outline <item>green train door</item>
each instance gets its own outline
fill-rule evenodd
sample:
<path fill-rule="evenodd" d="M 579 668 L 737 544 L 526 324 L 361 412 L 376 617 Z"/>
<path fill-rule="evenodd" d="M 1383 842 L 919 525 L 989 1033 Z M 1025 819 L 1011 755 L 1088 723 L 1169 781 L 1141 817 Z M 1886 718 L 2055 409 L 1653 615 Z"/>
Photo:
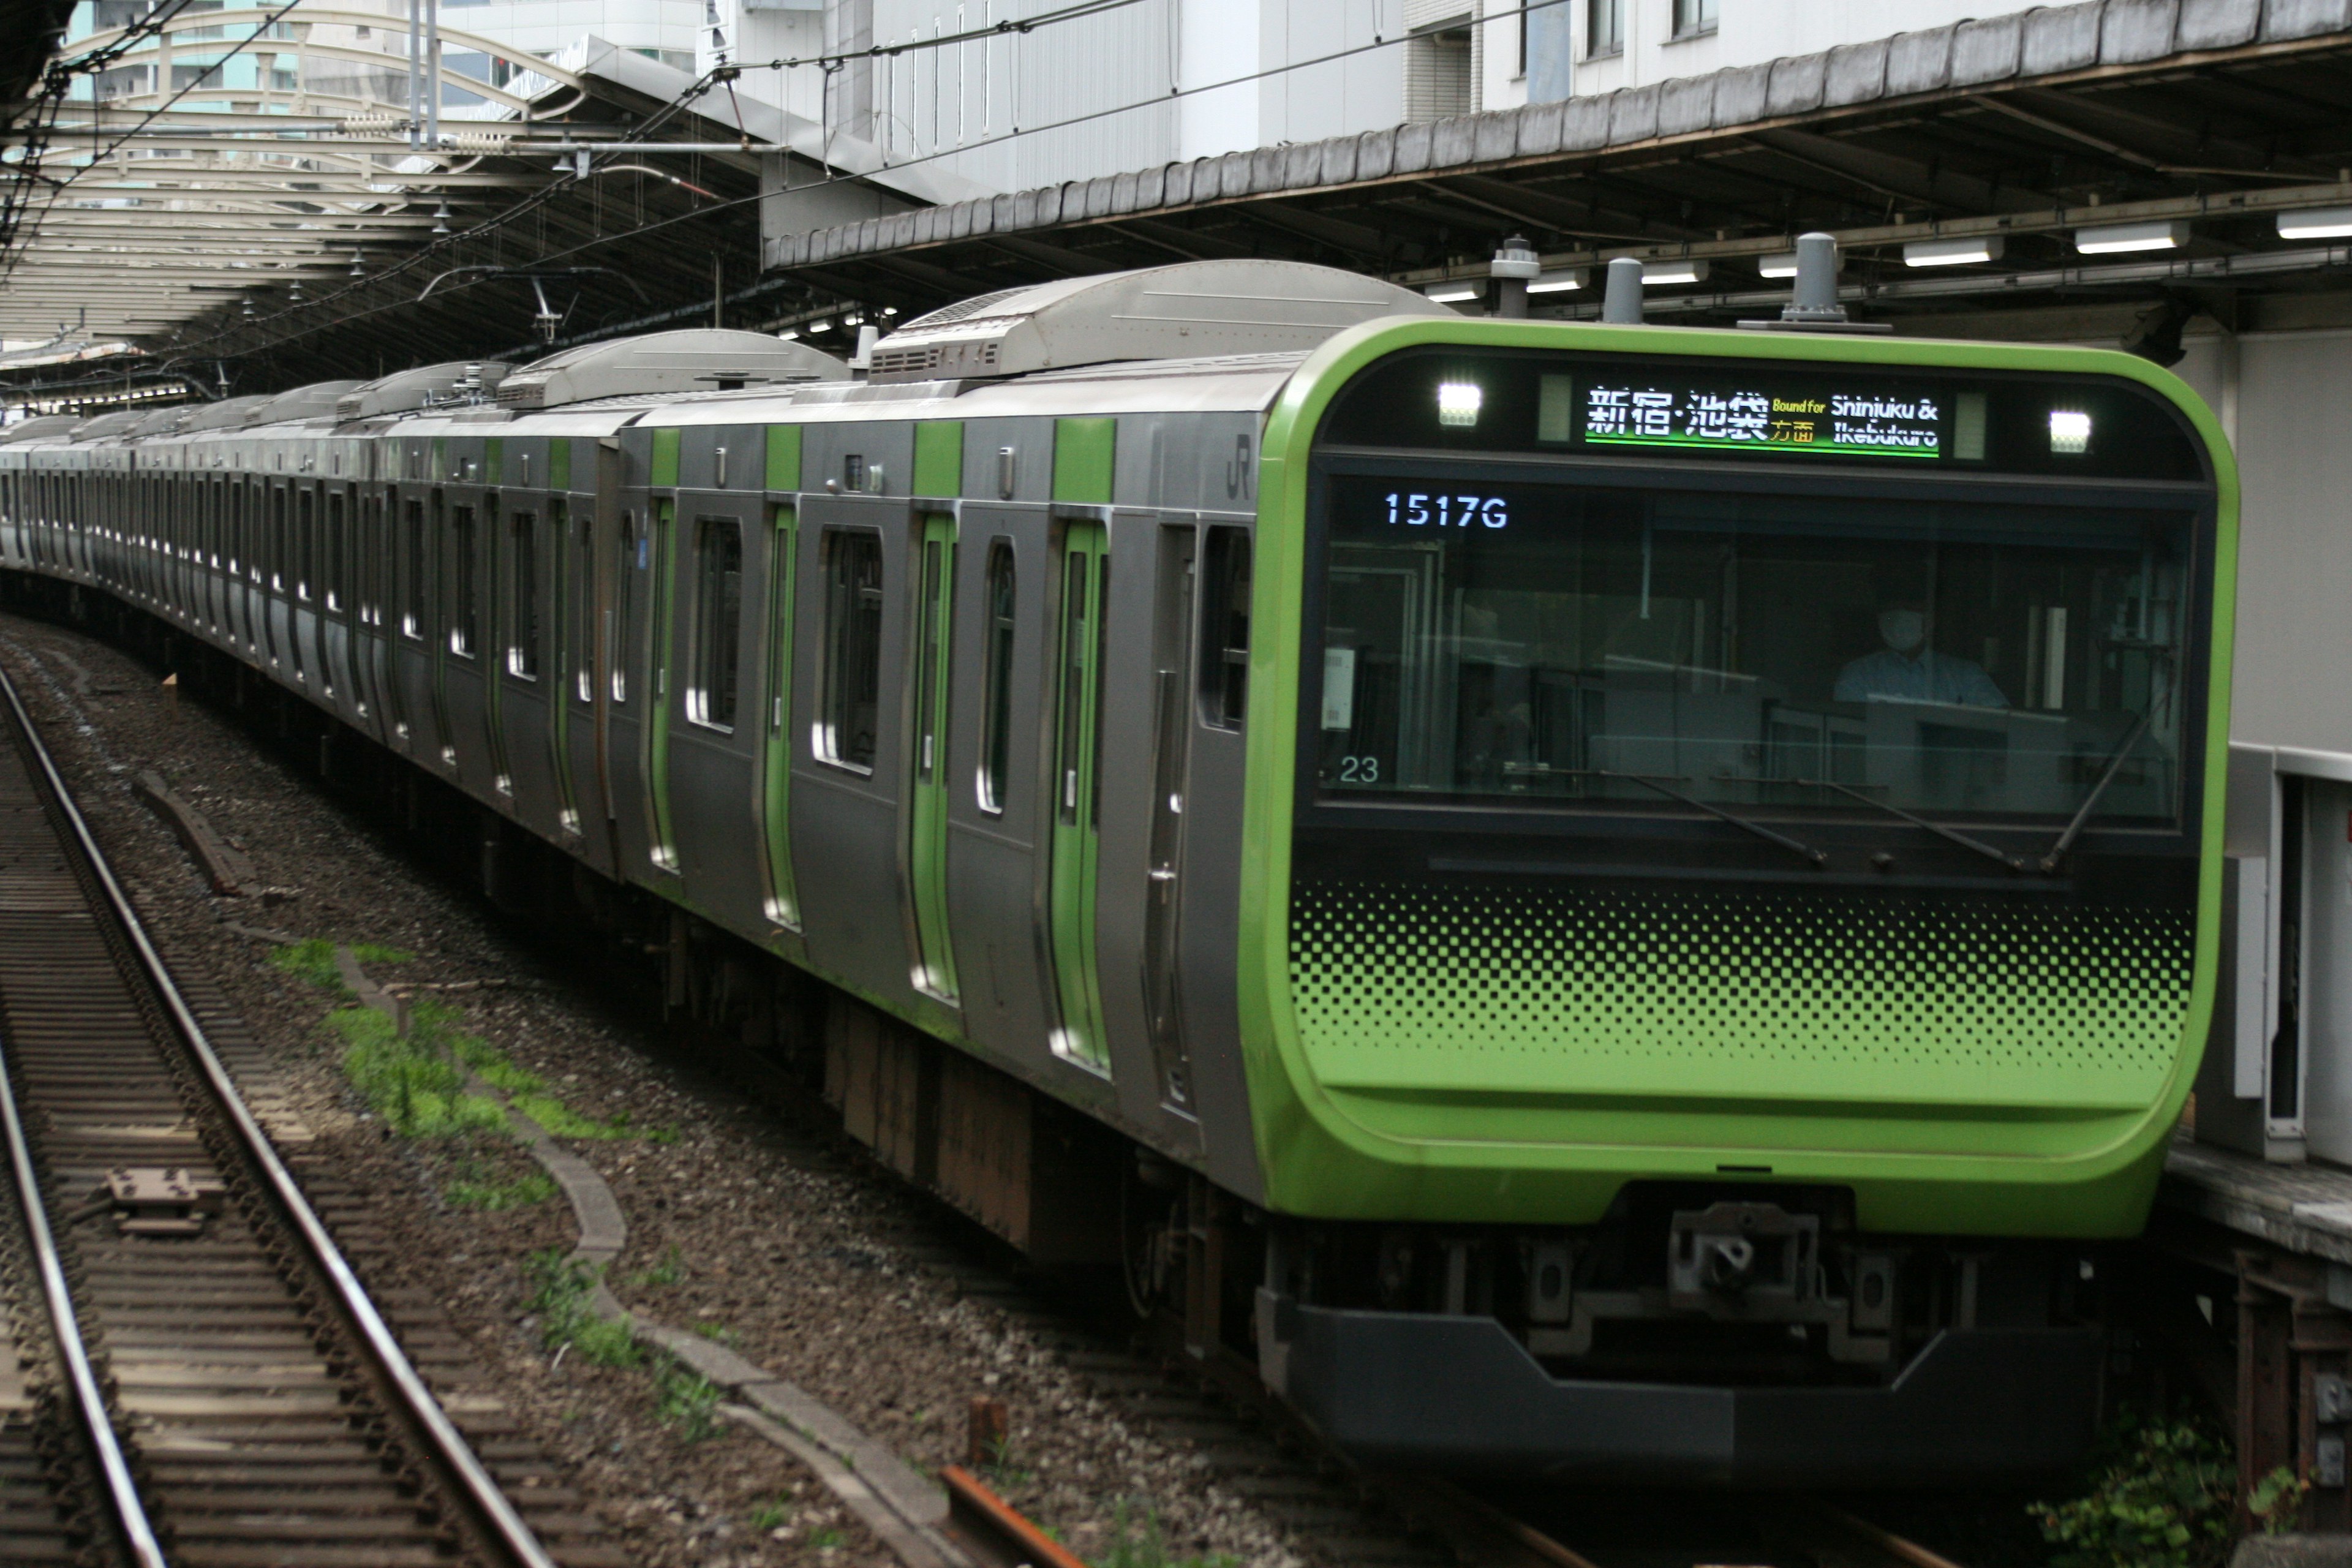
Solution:
<path fill-rule="evenodd" d="M 947 916 L 946 868 L 948 829 L 947 746 L 950 692 L 947 662 L 951 645 L 956 522 L 951 517 L 927 513 L 920 518 L 919 568 L 917 574 L 915 721 L 910 760 L 908 875 L 918 952 L 915 982 L 919 988 L 945 1002 L 955 1003 L 958 994 Z"/>
<path fill-rule="evenodd" d="M 1056 1045 L 1065 1055 L 1101 1071 L 1109 1068 L 1097 963 L 1096 890 L 1097 883 L 1101 673 L 1105 647 L 1102 615 L 1111 570 L 1106 531 L 1102 524 L 1072 522 L 1065 538 L 1055 714 L 1056 734 L 1048 898 L 1049 935 L 1061 1025 Z"/>
<path fill-rule="evenodd" d="M 654 866 L 671 872 L 680 869 L 672 822 L 669 787 L 670 672 L 673 658 L 674 549 L 676 545 L 675 501 L 665 500 L 656 505 L 652 555 L 653 578 L 648 626 L 651 686 L 646 717 L 649 855 Z"/>

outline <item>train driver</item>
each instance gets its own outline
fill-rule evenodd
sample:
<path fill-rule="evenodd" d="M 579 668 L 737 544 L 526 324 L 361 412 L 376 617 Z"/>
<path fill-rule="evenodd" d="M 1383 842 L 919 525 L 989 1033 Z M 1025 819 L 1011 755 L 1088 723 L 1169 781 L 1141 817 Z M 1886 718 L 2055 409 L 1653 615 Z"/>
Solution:
<path fill-rule="evenodd" d="M 1906 700 L 1996 708 L 2009 707 L 2007 697 L 1980 665 L 1963 658 L 1939 653 L 1930 647 L 1934 625 L 1932 606 L 1925 591 L 1905 584 L 1881 595 L 1877 627 L 1884 647 L 1847 663 L 1836 680 L 1832 697 L 1838 701 Z"/>

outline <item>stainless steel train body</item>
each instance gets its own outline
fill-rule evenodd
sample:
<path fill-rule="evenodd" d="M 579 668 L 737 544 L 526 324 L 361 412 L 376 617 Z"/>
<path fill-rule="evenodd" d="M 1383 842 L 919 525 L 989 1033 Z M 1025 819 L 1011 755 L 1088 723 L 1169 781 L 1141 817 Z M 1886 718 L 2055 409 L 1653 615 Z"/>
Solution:
<path fill-rule="evenodd" d="M 488 825 L 627 888 L 656 919 L 671 1002 L 781 1031 L 764 988 L 805 973 L 835 988 L 820 1032 L 827 1093 L 881 1156 L 1041 1258 L 1113 1256 L 1140 1294 L 1171 1288 L 1194 1350 L 1251 1349 L 1267 1382 L 1379 1460 L 1759 1479 L 1985 1475 L 2063 1459 L 2084 1436 L 2101 1362 L 2063 1244 L 2135 1228 L 2210 1006 L 2220 756 L 2206 727 L 2210 674 L 2224 691 L 2235 482 L 2202 406 L 2160 373 L 2109 354 L 1465 323 L 1389 285 L 1283 263 L 1215 263 L 1013 290 L 934 313 L 882 342 L 866 380 L 814 352 L 746 333 L 686 332 L 572 352 L 520 370 L 453 366 L 86 426 L 39 420 L 0 437 L 0 566 L 124 599 L 449 785 Z M 1647 1073 L 1633 1135 L 1591 1136 L 1614 1110 L 1527 1101 L 1468 1048 L 1407 1037 L 1298 1044 L 1305 995 L 1449 994 L 1447 932 L 1369 969 L 1295 948 L 1290 822 L 1325 807 L 1290 772 L 1327 656 L 1300 641 L 1330 463 L 1438 462 L 1528 485 L 1632 458 L 1478 453 L 1455 432 L 1324 451 L 1318 424 L 1345 387 L 1451 354 L 1474 377 L 1611 353 L 1650 367 L 1770 360 L 1794 377 L 1946 375 L 2028 434 L 2078 394 L 2164 453 L 2161 482 L 2032 469 L 2033 504 L 2162 510 L 2178 698 L 2165 710 L 2183 783 L 2168 823 L 2084 837 L 2095 861 L 2147 867 L 2163 908 L 2125 911 L 2095 885 L 1995 876 L 1931 840 L 1818 882 L 1877 900 L 1895 863 L 1929 866 L 1857 931 L 1962 899 L 2158 922 L 2127 1084 L 2063 973 L 2037 974 L 1985 1015 L 2011 1061 L 2072 1053 L 2008 1089 L 1936 1080 L 1957 1110 L 1897 1107 L 1866 1073 L 1822 1071 L 1806 1107 L 1746 1117 L 1738 1149 L 1703 1129 L 1710 1089 L 1687 1070 L 1608 1046 Z M 1538 1363 L 1542 1344 L 1580 1345 L 1570 1299 L 1636 1222 L 1681 1243 L 1727 1213 L 1790 1238 L 1789 1300 L 1613 1297 L 1643 1332 L 1734 1329 L 1771 1364 L 1736 1388 L 1686 1367 L 1614 1382 Z M 1675 837 L 1682 865 L 1789 883 L 1735 813 L 1664 805 L 1623 843 Z M 1411 1069 L 1409 1137 L 1343 1109 L 1339 1046 Z M 1902 479 L 1775 470 L 1780 489 L 1860 485 L 1971 506 L 2027 477 L 1925 474 L 1912 449 Z M 1892 831 L 1868 809 L 1818 829 L 1836 853 Z M 1987 826 L 2011 858 L 2053 831 L 2037 818 Z M 2157 554 L 2100 569 L 2153 596 Z M 1526 960 L 1556 965 L 1585 939 L 1563 929 Z M 1985 1237 L 2049 1237 L 1994 1268 Z M 1759 1001 L 1762 1038 L 1802 1027 Z M 1493 832 L 1459 809 L 1433 832 Z"/>

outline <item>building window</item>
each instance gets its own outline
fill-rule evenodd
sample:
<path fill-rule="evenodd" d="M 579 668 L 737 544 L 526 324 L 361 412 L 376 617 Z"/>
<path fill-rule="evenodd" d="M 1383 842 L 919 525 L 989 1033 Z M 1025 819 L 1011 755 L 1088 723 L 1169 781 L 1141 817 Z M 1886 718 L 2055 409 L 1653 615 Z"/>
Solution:
<path fill-rule="evenodd" d="M 509 668 L 511 674 L 525 679 L 536 679 L 540 674 L 541 639 L 537 589 L 539 574 L 539 519 L 535 512 L 517 512 L 509 515 L 510 550 L 509 620 L 512 640 L 508 655 Z"/>
<path fill-rule="evenodd" d="M 1421 18 L 1419 13 L 1425 8 L 1445 10 L 1454 8 L 1442 4 L 1434 7 L 1409 6 L 1412 32 L 1406 40 L 1405 72 L 1405 121 L 1428 122 L 1472 112 L 1476 107 L 1474 76 L 1474 49 L 1469 13 Z"/>
<path fill-rule="evenodd" d="M 688 721 L 716 730 L 732 731 L 736 717 L 743 551 L 740 524 L 731 519 L 702 518 L 698 528 L 693 661 L 687 701 Z"/>
<path fill-rule="evenodd" d="M 822 708 L 814 750 L 824 761 L 870 773 L 876 756 L 883 612 L 881 545 L 878 535 L 868 531 L 829 531 L 825 541 L 826 615 Z"/>
<path fill-rule="evenodd" d="M 1625 0 L 1588 0 L 1587 14 L 1586 53 L 1590 58 L 1622 53 L 1623 46 Z"/>
<path fill-rule="evenodd" d="M 1209 531 L 1199 684 L 1203 721 L 1219 728 L 1239 730 L 1244 719 L 1247 686 L 1252 587 L 1251 539 L 1243 530 L 1221 527 Z"/>
<path fill-rule="evenodd" d="M 1677 39 L 1714 33 L 1717 29 L 1719 0 L 1675 0 L 1673 37 Z"/>
<path fill-rule="evenodd" d="M 988 562 L 982 764 L 979 778 L 979 803 L 985 811 L 1000 814 L 1004 808 L 1013 724 L 1013 672 L 1017 602 L 1014 552 L 1010 542 L 1000 540 L 992 546 Z"/>

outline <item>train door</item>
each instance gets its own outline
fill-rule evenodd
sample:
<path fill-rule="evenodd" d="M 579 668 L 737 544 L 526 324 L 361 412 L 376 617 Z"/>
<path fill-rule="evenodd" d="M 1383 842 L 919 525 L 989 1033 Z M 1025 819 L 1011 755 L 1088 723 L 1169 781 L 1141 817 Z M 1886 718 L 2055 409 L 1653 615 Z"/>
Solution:
<path fill-rule="evenodd" d="M 621 517 L 600 515 L 597 500 L 620 493 L 620 453 L 599 443 L 581 443 L 595 466 L 583 494 L 575 494 L 567 509 L 572 535 L 571 620 L 566 637 L 571 650 L 564 700 L 568 709 L 565 734 L 577 819 L 570 826 L 582 836 L 582 852 L 600 868 L 617 874 L 619 864 L 610 773 L 611 710 L 619 656 L 614 638 L 614 610 L 628 581 L 627 563 L 620 555 Z M 571 486 L 571 441 L 558 440 L 551 450 L 561 455 L 555 485 Z"/>
<path fill-rule="evenodd" d="M 1157 565 L 1153 661 L 1153 763 L 1143 942 L 1146 1023 L 1153 1050 L 1161 1105 L 1187 1116 L 1195 1114 L 1179 1001 L 1179 908 L 1189 741 L 1192 729 L 1188 689 L 1194 626 L 1197 531 L 1190 522 L 1160 528 Z"/>
<path fill-rule="evenodd" d="M 791 776 L 791 701 L 798 547 L 797 509 L 789 503 L 773 506 L 770 534 L 770 563 L 766 719 L 760 781 L 760 803 L 763 830 L 764 915 L 772 924 L 797 931 L 801 922 L 792 856 L 789 823 Z M 772 444 L 785 438 L 782 429 L 770 431 Z"/>
<path fill-rule="evenodd" d="M 1102 691 L 1101 668 L 1106 649 L 1102 608 L 1108 594 L 1111 566 L 1106 531 L 1101 523 L 1073 521 L 1065 534 L 1060 576 L 1053 816 L 1048 868 L 1048 932 L 1060 1021 L 1054 1043 L 1060 1055 L 1106 1073 L 1109 1064 L 1097 965 L 1096 895 L 1099 853 L 1099 748 Z"/>
<path fill-rule="evenodd" d="M 570 502 L 561 492 L 569 477 L 556 467 L 558 453 L 568 458 L 570 441 L 561 438 L 550 442 L 551 468 L 543 538 L 547 546 L 545 617 L 553 665 L 544 699 L 548 762 L 555 788 L 558 823 L 562 831 L 576 834 L 581 831 L 581 815 L 572 774 L 570 733 L 574 679 L 572 663 L 577 645 L 570 633 L 579 615 L 572 565 L 575 553 Z"/>
<path fill-rule="evenodd" d="M 959 994 L 948 920 L 947 873 L 949 805 L 948 737 L 951 683 L 947 674 L 952 644 L 957 524 L 951 515 L 928 514 L 920 516 L 912 628 L 914 730 L 908 759 L 907 875 L 916 957 L 914 984 L 940 1000 L 954 1005 Z"/>

